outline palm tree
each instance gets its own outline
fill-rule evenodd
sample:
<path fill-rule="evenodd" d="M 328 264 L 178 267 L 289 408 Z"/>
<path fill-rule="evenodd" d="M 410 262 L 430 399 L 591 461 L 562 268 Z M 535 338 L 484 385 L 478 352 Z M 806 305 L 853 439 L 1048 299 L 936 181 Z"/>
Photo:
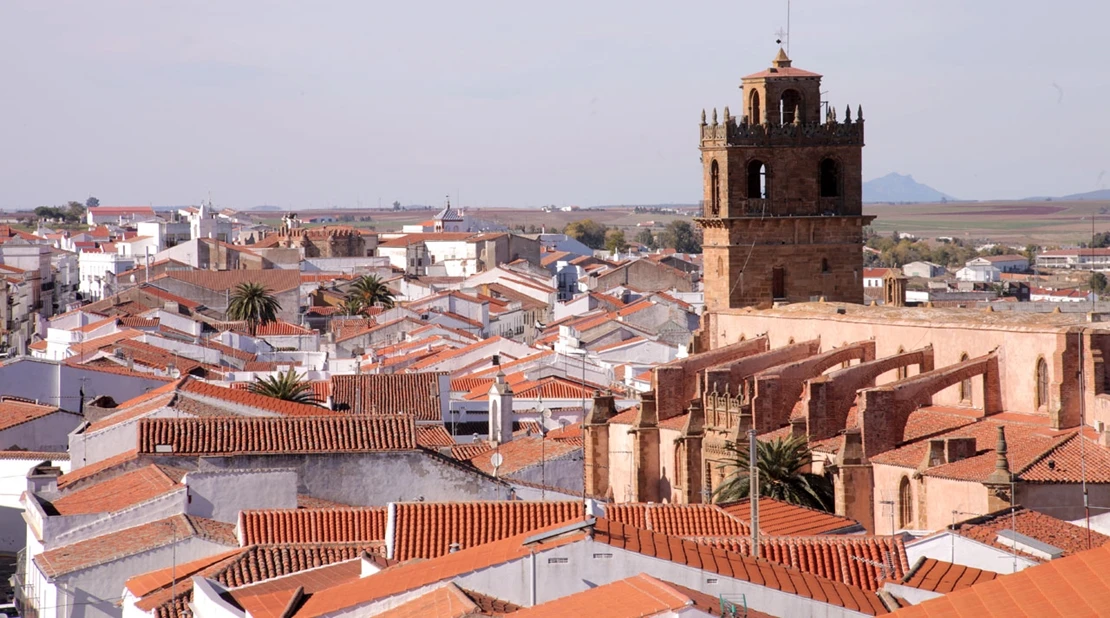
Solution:
<path fill-rule="evenodd" d="M 356 299 L 366 308 L 377 306 L 388 309 L 394 307 L 394 293 L 374 275 L 364 275 L 355 280 L 351 285 L 347 297 L 349 299 Z"/>
<path fill-rule="evenodd" d="M 361 300 L 353 296 L 349 296 L 336 306 L 342 314 L 348 316 L 353 316 L 362 314 L 365 309 Z"/>
<path fill-rule="evenodd" d="M 828 477 L 801 471 L 812 462 L 812 456 L 805 436 L 791 436 L 757 444 L 759 489 L 759 495 L 773 498 L 790 503 L 832 512 L 835 502 L 832 484 Z M 736 501 L 748 497 L 750 492 L 749 455 L 747 446 L 729 442 L 726 447 L 734 454 L 734 460 L 722 467 L 735 467 L 733 473 L 719 486 L 714 495 L 714 501 L 719 503 Z"/>
<path fill-rule="evenodd" d="M 231 297 L 226 313 L 229 320 L 246 321 L 251 336 L 256 336 L 258 326 L 277 321 L 277 315 L 281 310 L 281 306 L 268 289 L 259 283 L 245 282 L 238 285 Z"/>
<path fill-rule="evenodd" d="M 257 378 L 249 387 L 250 392 L 286 401 L 304 404 L 316 405 L 320 403 L 309 382 L 305 381 L 290 367 L 286 372 L 264 378 Z"/>

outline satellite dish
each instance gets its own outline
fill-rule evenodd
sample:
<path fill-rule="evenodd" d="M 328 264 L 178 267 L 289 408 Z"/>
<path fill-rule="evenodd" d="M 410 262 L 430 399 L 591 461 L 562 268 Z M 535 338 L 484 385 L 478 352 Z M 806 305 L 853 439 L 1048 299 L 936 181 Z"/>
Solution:
<path fill-rule="evenodd" d="M 499 453 L 495 453 L 491 456 L 490 461 L 491 465 L 495 468 L 499 468 L 503 463 L 503 456 Z"/>
<path fill-rule="evenodd" d="M 544 409 L 542 412 L 541 416 L 546 420 L 550 420 L 552 416 L 552 412 L 548 409 Z"/>

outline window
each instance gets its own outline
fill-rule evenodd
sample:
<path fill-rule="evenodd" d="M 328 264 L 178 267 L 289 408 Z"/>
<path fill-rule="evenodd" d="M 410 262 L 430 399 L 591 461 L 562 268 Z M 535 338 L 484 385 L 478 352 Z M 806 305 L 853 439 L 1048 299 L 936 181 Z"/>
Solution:
<path fill-rule="evenodd" d="M 826 158 L 821 161 L 820 168 L 820 197 L 835 197 L 839 196 L 839 165 L 833 158 Z"/>
<path fill-rule="evenodd" d="M 763 122 L 760 104 L 760 96 L 758 91 L 753 89 L 750 98 L 750 107 L 749 122 L 753 124 L 762 124 Z"/>
<path fill-rule="evenodd" d="M 785 287 L 785 275 L 784 268 L 780 267 L 774 267 L 772 270 L 772 295 L 774 299 L 779 299 L 786 298 Z"/>
<path fill-rule="evenodd" d="M 972 402 L 972 382 L 970 377 L 960 382 L 960 402 L 970 405 Z M 969 357 L 967 353 L 963 353 L 960 358 L 960 362 L 968 361 Z"/>
<path fill-rule="evenodd" d="M 1036 369 L 1035 398 L 1036 407 L 1040 408 L 1048 406 L 1049 394 L 1048 368 L 1045 359 L 1042 357 L 1037 360 Z"/>
<path fill-rule="evenodd" d="M 898 503 L 899 511 L 899 515 L 898 520 L 900 529 L 912 527 L 913 517 L 912 493 L 909 478 L 904 476 L 901 481 L 899 489 L 899 499 Z"/>
<path fill-rule="evenodd" d="M 821 261 L 821 272 L 824 273 L 828 273 L 830 269 L 829 268 L 829 264 L 827 258 L 822 258 Z"/>
<path fill-rule="evenodd" d="M 782 124 L 790 124 L 794 122 L 796 112 L 800 117 L 798 122 L 804 122 L 804 114 L 802 114 L 802 99 L 798 91 L 791 89 L 784 91 L 780 100 L 780 116 Z"/>
<path fill-rule="evenodd" d="M 717 160 L 712 160 L 710 168 L 710 181 L 711 187 L 710 192 L 711 196 L 710 201 L 710 212 L 711 216 L 718 216 L 720 211 L 720 189 L 719 166 Z"/>
<path fill-rule="evenodd" d="M 748 163 L 747 192 L 748 199 L 766 199 L 768 196 L 767 179 L 767 167 L 762 161 L 754 160 Z"/>

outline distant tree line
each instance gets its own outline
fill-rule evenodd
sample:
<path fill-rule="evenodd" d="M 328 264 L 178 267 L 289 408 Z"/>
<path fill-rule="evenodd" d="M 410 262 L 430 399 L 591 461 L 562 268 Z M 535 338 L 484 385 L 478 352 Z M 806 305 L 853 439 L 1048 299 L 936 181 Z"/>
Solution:
<path fill-rule="evenodd" d="M 640 230 L 635 237 L 636 242 L 650 249 L 670 248 L 682 253 L 701 253 L 700 232 L 687 221 L 677 220 L 670 223 L 657 233 L 645 228 Z M 591 219 L 585 219 L 568 223 L 562 232 L 593 249 L 605 249 L 611 251 L 625 251 L 629 245 L 623 229 L 605 226 Z"/>
<path fill-rule="evenodd" d="M 966 241 L 957 239 L 932 245 L 923 241 L 899 237 L 899 233 L 895 231 L 889 236 L 880 235 L 873 233 L 867 237 L 866 246 L 879 252 L 879 254 L 865 253 L 864 260 L 866 267 L 891 267 L 898 268 L 916 261 L 925 261 L 944 266 L 960 266 L 977 257 L 1011 253 L 1014 250 L 1002 245 L 996 245 L 984 251 L 978 251 Z M 1024 251 L 1018 252 L 1033 261 L 1038 248 L 1034 245 L 1027 245 Z"/>
<path fill-rule="evenodd" d="M 85 219 L 86 211 L 86 205 L 76 201 L 70 201 L 64 206 L 41 206 L 34 209 L 33 213 L 36 218 L 67 223 L 80 223 Z M 93 203 L 94 206 L 100 203 L 94 198 L 90 198 L 88 202 Z"/>

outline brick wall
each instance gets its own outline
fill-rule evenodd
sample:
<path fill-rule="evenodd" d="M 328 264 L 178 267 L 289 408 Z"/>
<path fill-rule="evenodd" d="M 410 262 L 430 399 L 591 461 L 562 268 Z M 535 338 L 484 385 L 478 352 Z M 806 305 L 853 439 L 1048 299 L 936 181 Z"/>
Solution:
<path fill-rule="evenodd" d="M 695 398 L 698 393 L 699 373 L 711 367 L 763 352 L 769 348 L 766 338 L 759 337 L 697 354 L 656 367 L 653 371 L 653 389 L 657 400 L 658 420 L 665 420 L 683 413 L 691 399 Z"/>

